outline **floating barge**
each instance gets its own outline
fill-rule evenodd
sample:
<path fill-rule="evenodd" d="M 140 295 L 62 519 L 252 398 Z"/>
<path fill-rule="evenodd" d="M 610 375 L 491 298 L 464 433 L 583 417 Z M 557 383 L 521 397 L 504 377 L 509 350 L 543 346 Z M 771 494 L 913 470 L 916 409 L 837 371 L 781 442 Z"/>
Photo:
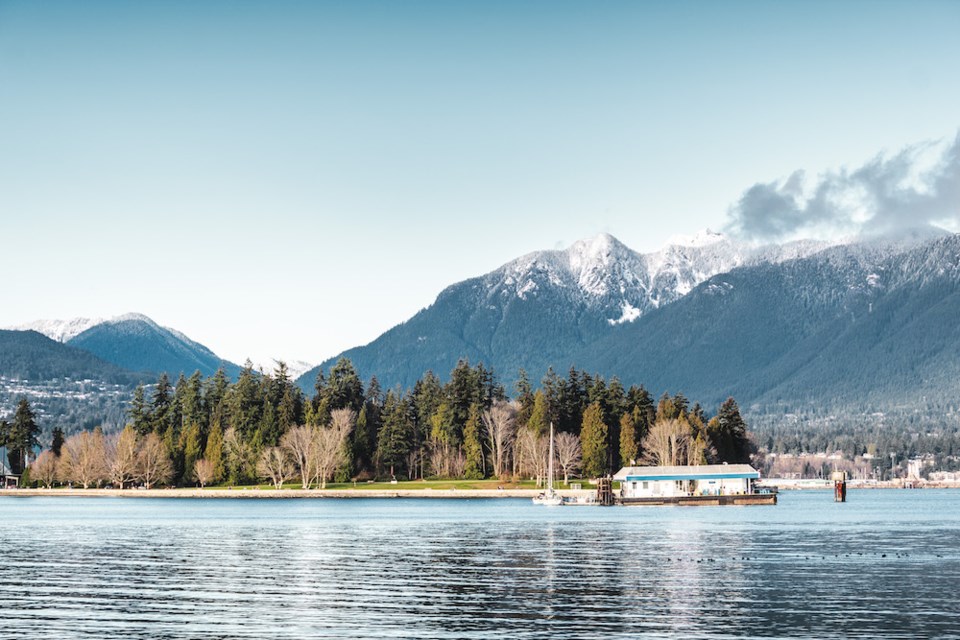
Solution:
<path fill-rule="evenodd" d="M 710 505 L 775 505 L 777 501 L 777 490 L 758 486 L 760 473 L 748 464 L 719 465 L 645 467 L 624 467 L 613 478 L 621 483 L 619 492 L 613 495 L 617 504 L 628 505 L 679 505 L 683 506 Z"/>

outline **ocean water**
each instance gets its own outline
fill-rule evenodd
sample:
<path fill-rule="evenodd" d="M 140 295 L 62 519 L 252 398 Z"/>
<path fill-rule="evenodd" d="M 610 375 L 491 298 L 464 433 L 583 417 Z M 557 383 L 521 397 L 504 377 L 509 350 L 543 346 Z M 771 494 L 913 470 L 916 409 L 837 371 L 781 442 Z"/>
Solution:
<path fill-rule="evenodd" d="M 778 506 L 724 507 L 539 507 L 523 499 L 429 500 L 376 499 L 318 500 L 76 498 L 0 497 L 0 638 L 510 638 L 960 637 L 960 491 L 851 491 L 847 504 L 835 504 L 829 492 L 783 492 Z"/>

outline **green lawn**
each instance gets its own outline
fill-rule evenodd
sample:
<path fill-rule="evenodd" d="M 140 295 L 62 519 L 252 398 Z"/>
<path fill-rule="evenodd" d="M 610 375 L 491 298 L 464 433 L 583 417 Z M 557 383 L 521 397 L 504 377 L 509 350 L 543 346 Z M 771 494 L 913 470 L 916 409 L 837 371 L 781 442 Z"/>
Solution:
<path fill-rule="evenodd" d="M 396 483 L 386 482 L 326 483 L 326 489 L 333 490 L 363 490 L 380 491 L 403 490 L 424 490 L 428 489 L 437 490 L 496 490 L 501 487 L 505 489 L 536 489 L 536 483 L 530 480 L 517 483 L 511 482 L 501 482 L 497 480 L 429 480 L 400 480 Z M 271 490 L 275 488 L 269 483 L 262 483 L 258 485 L 237 486 L 231 487 L 227 485 L 207 486 L 206 489 L 225 489 L 242 490 L 246 488 L 257 488 L 263 490 Z M 283 490 L 301 490 L 300 482 L 284 483 Z"/>

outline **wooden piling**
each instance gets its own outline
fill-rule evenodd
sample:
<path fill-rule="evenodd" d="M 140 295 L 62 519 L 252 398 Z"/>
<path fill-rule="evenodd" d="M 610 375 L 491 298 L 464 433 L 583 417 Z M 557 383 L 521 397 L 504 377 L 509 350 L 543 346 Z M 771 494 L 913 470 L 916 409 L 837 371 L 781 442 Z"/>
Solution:
<path fill-rule="evenodd" d="M 604 506 L 611 506 L 615 504 L 615 499 L 612 488 L 612 479 L 609 477 L 603 477 L 597 479 L 597 504 Z"/>
<path fill-rule="evenodd" d="M 835 502 L 846 502 L 847 486 L 847 473 L 844 471 L 834 471 L 831 477 L 834 484 L 834 492 Z"/>

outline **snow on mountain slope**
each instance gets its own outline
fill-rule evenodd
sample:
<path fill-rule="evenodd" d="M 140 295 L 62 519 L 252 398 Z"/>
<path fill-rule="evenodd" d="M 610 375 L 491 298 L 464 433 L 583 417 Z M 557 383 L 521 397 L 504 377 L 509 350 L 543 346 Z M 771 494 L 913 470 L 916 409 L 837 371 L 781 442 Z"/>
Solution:
<path fill-rule="evenodd" d="M 492 297 L 502 297 L 505 291 L 524 300 L 542 293 L 549 288 L 564 290 L 572 303 L 582 304 L 594 311 L 600 311 L 610 325 L 632 322 L 651 310 L 674 301 L 690 292 L 696 286 L 713 276 L 741 266 L 765 262 L 776 263 L 786 260 L 811 255 L 827 247 L 828 243 L 807 241 L 780 245 L 753 246 L 707 230 L 690 237 L 677 237 L 661 250 L 646 254 L 635 252 L 607 233 L 576 242 L 565 250 L 536 252 L 523 256 L 484 276 L 484 283 Z"/>
<path fill-rule="evenodd" d="M 28 323 L 10 327 L 8 329 L 21 331 L 28 330 L 36 331 L 58 342 L 64 343 L 88 329 L 105 321 L 103 318 L 74 318 L 65 320 L 53 320 L 43 319 Z"/>

